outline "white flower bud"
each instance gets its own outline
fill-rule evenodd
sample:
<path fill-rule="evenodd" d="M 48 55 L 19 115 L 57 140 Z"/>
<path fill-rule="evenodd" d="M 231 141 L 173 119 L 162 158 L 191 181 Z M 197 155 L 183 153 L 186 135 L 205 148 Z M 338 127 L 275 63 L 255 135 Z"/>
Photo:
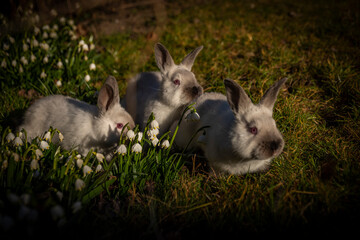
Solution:
<path fill-rule="evenodd" d="M 101 164 L 98 164 L 95 170 L 96 174 L 97 173 L 103 170 L 103 168 Z"/>
<path fill-rule="evenodd" d="M 143 152 L 142 151 L 142 146 L 138 143 L 136 143 L 136 144 L 132 146 L 132 152 L 139 153 Z"/>
<path fill-rule="evenodd" d="M 91 173 L 92 171 L 91 167 L 90 167 L 86 165 L 84 166 L 83 167 L 83 175 L 85 176 Z"/>
<path fill-rule="evenodd" d="M 123 144 L 121 145 L 117 148 L 116 153 L 121 154 L 123 157 L 126 153 L 127 155 L 127 149 L 125 145 Z"/>
<path fill-rule="evenodd" d="M 41 74 L 40 73 L 40 78 L 46 78 L 47 76 L 47 75 L 43 70 Z"/>
<path fill-rule="evenodd" d="M 91 71 L 92 70 L 96 70 L 96 66 L 95 63 L 91 63 L 89 67 Z"/>
<path fill-rule="evenodd" d="M 34 159 L 33 159 L 30 164 L 30 169 L 32 170 L 36 170 L 40 167 L 39 166 L 38 160 Z"/>
<path fill-rule="evenodd" d="M 22 146 L 23 144 L 23 142 L 20 137 L 16 137 L 14 140 L 14 145 L 17 146 Z"/>
<path fill-rule="evenodd" d="M 81 211 L 82 205 L 81 201 L 75 201 L 77 202 L 73 203 L 72 208 L 72 212 L 75 213 L 79 211 L 80 209 Z"/>
<path fill-rule="evenodd" d="M 133 130 L 129 130 L 127 133 L 127 136 L 130 141 L 133 141 L 135 137 L 135 134 Z"/>
<path fill-rule="evenodd" d="M 151 130 L 155 129 L 159 129 L 159 123 L 155 120 L 153 120 L 150 124 L 150 128 Z"/>
<path fill-rule="evenodd" d="M 15 135 L 11 132 L 9 132 L 6 137 L 6 139 L 8 143 L 14 140 L 15 139 Z"/>
<path fill-rule="evenodd" d="M 80 191 L 85 187 L 85 183 L 84 181 L 80 179 L 76 179 L 75 184 L 75 190 Z"/>
<path fill-rule="evenodd" d="M 89 78 L 91 77 L 87 74 L 84 79 L 86 82 L 89 82 L 91 78 Z"/>
<path fill-rule="evenodd" d="M 96 157 L 98 161 L 102 163 L 104 158 L 104 155 L 100 153 L 96 153 Z"/>
<path fill-rule="evenodd" d="M 49 149 L 49 144 L 45 141 L 41 141 L 40 143 L 40 147 L 44 152 L 45 149 Z"/>
<path fill-rule="evenodd" d="M 49 131 L 47 132 L 46 132 L 43 138 L 44 139 L 47 141 L 49 141 L 51 137 L 51 132 Z"/>
<path fill-rule="evenodd" d="M 59 205 L 55 205 L 57 206 L 52 207 L 50 210 L 51 215 L 54 221 L 55 220 L 62 218 L 64 216 L 64 212 L 63 208 Z"/>
<path fill-rule="evenodd" d="M 165 149 L 169 148 L 170 144 L 168 140 L 164 140 L 161 145 L 161 148 L 165 148 Z"/>
<path fill-rule="evenodd" d="M 81 168 L 83 164 L 83 160 L 80 158 L 76 160 L 76 164 L 78 168 Z"/>

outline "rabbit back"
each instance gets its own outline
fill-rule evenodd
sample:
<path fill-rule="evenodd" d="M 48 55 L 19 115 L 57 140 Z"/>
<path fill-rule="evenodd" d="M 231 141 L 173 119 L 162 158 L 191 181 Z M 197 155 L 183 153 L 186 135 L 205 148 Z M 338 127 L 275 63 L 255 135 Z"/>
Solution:
<path fill-rule="evenodd" d="M 126 101 L 124 105 L 129 114 L 131 115 L 137 125 L 138 123 L 141 130 L 145 127 L 147 120 L 151 113 L 149 106 L 151 106 L 153 101 L 156 99 L 160 92 L 161 76 L 159 72 L 144 72 L 138 74 L 133 78 L 129 81 L 125 97 Z"/>
<path fill-rule="evenodd" d="M 58 129 L 64 136 L 64 140 L 61 144 L 63 147 L 69 149 L 81 143 L 85 138 L 89 136 L 89 132 L 92 128 L 92 122 L 98 113 L 97 107 L 88 104 L 72 98 L 60 95 L 53 95 L 37 100 L 26 112 L 24 116 L 23 124 L 19 126 L 18 130 L 25 129 L 27 134 L 28 138 L 32 139 L 43 134 L 51 127 Z M 54 139 L 54 141 L 58 141 L 58 139 Z"/>

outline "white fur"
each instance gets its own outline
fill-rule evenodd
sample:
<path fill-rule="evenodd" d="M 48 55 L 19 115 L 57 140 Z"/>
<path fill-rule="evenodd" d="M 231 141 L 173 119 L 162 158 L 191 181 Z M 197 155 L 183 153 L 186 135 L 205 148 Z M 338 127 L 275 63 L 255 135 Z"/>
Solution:
<path fill-rule="evenodd" d="M 126 101 L 122 103 L 142 130 L 145 128 L 148 119 L 152 112 L 160 127 L 160 135 L 168 131 L 173 121 L 179 118 L 185 106 L 201 94 L 202 94 L 202 89 L 191 70 L 191 68 L 197 55 L 201 51 L 202 47 L 196 49 L 185 57 L 181 64 L 177 65 L 174 63 L 170 54 L 164 46 L 158 43 L 155 47 L 155 56 L 160 72 L 145 72 L 139 74 L 129 81 L 125 97 Z M 180 85 L 174 84 L 175 79 L 179 81 Z M 194 88 L 199 92 L 193 93 Z"/>
<path fill-rule="evenodd" d="M 267 95 L 265 94 L 260 104 L 254 105 L 245 94 L 241 87 L 231 80 L 232 85 L 227 87 L 228 97 L 218 93 L 205 93 L 196 100 L 195 108 L 200 116 L 200 121 L 194 122 L 183 120 L 181 124 L 175 140 L 176 145 L 181 148 L 185 148 L 197 130 L 204 127 L 209 127 L 198 132 L 189 146 L 190 149 L 202 149 L 210 165 L 214 171 L 219 173 L 224 172 L 230 174 L 242 174 L 260 171 L 268 168 L 272 159 L 280 154 L 284 145 L 283 139 L 272 117 L 272 107 L 275 101 L 277 93 L 286 79 L 280 81 L 270 88 Z M 254 135 L 249 130 L 249 124 L 257 127 L 258 133 Z M 269 147 L 276 142 L 277 147 Z M 242 95 L 242 99 L 235 95 Z M 172 129 L 177 125 L 173 124 Z M 232 102 L 235 98 L 236 102 Z"/>
<path fill-rule="evenodd" d="M 112 100 L 112 104 L 106 111 L 102 111 L 99 107 L 94 106 L 66 96 L 58 95 L 49 96 L 38 100 L 26 111 L 23 124 L 17 128 L 19 131 L 25 128 L 28 138 L 32 139 L 38 136 L 42 136 L 50 127 L 56 128 L 63 134 L 64 139 L 61 143 L 57 136 L 53 141 L 57 142 L 64 148 L 69 150 L 74 148 L 78 150 L 81 154 L 86 155 L 91 149 L 106 153 L 108 151 L 117 144 L 122 130 L 117 128 L 116 124 L 121 122 L 124 126 L 128 122 L 130 127 L 134 127 L 134 123 L 130 115 L 119 105 L 119 100 L 116 96 L 117 84 L 115 79 L 109 77 L 105 84 L 111 84 L 115 93 Z M 103 87 L 101 91 L 105 91 Z"/>

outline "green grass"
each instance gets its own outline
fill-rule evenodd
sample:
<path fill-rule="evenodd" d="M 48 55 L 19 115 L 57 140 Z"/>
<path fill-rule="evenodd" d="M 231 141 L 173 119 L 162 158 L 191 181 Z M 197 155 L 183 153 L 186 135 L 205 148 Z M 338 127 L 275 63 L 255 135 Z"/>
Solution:
<path fill-rule="evenodd" d="M 124 156 L 131 161 L 125 177 L 117 169 L 127 166 L 118 155 L 107 167 L 106 177 L 102 174 L 89 175 L 87 187 L 81 195 L 73 189 L 73 181 L 83 173 L 76 167 L 67 177 L 72 179 L 69 189 L 64 188 L 66 175 L 60 175 L 65 163 L 60 161 L 54 166 L 56 146 L 51 144 L 42 160 L 41 176 L 42 184 L 28 180 L 31 172 L 12 180 L 21 166 L 12 167 L 12 177 L 8 177 L 12 159 L 7 150 L 23 152 L 2 141 L 0 161 L 9 160 L 9 167 L 1 172 L 1 193 L 0 216 L 9 215 L 23 228 L 28 222 L 17 217 L 20 205 L 11 204 L 6 196 L 10 192 L 20 196 L 24 188 L 36 196 L 30 207 L 39 211 L 39 222 L 31 222 L 37 231 L 41 231 L 40 222 L 56 230 L 58 221 L 51 221 L 51 208 L 59 203 L 66 210 L 66 222 L 62 229 L 63 235 L 78 236 L 100 236 L 106 238 L 115 236 L 142 237 L 176 237 L 183 239 L 189 236 L 202 236 L 215 237 L 217 233 L 231 232 L 261 234 L 269 231 L 283 233 L 294 231 L 305 236 L 313 235 L 313 231 L 327 235 L 337 232 L 345 234 L 357 227 L 356 221 L 360 213 L 360 164 L 359 159 L 360 143 L 360 60 L 359 3 L 352 1 L 287 2 L 278 0 L 274 2 L 266 1 L 202 1 L 195 3 L 167 3 L 168 19 L 160 40 L 170 51 L 177 63 L 192 49 L 200 45 L 205 45 L 192 69 L 206 91 L 224 92 L 222 80 L 227 77 L 236 80 L 250 95 L 255 103 L 273 82 L 285 76 L 289 78 L 285 89 L 280 92 L 273 114 L 286 142 L 284 152 L 272 162 L 270 169 L 265 172 L 240 176 L 213 177 L 208 174 L 206 161 L 199 153 L 180 156 L 177 149 L 166 152 L 159 148 L 152 148 L 136 158 L 130 151 Z M 126 80 L 140 71 L 155 71 L 156 66 L 152 52 L 143 51 L 150 42 L 142 34 L 122 33 L 95 39 L 96 50 L 88 52 L 88 61 L 82 61 L 85 53 L 76 51 L 79 40 L 72 40 L 59 32 L 59 39 L 51 43 L 52 65 L 26 65 L 26 76 L 21 76 L 17 71 L 0 68 L 1 89 L 0 104 L 2 136 L 6 136 L 7 126 L 14 127 L 23 112 L 36 97 L 19 94 L 19 89 L 34 90 L 44 96 L 53 93 L 66 94 L 94 104 L 96 100 L 94 94 L 109 73 L 118 79 L 122 97 L 125 92 Z M 20 64 L 22 40 L 31 37 L 30 33 L 20 33 L 11 47 L 9 59 L 15 57 Z M 145 177 L 134 180 L 133 170 L 139 163 Z M 59 202 L 54 194 L 54 188 L 61 188 L 67 201 Z M 74 214 L 71 207 L 73 202 L 83 201 L 83 209 Z M 7 36 L 2 36 L 0 62 L 4 58 L 3 43 L 8 41 Z M 65 67 L 59 70 L 55 64 L 60 57 Z M 88 162 L 96 165 L 96 156 L 88 155 Z M 48 73 L 46 81 L 39 77 L 43 69 Z M 54 79 L 62 78 L 62 87 L 56 87 Z M 61 149 L 64 160 L 73 153 Z M 89 63 L 96 62 L 96 71 L 89 71 Z M 73 53 L 73 65 L 65 65 L 65 59 L 70 59 Z M 90 83 L 83 80 L 88 72 L 91 77 Z M 8 68 L 12 69 L 10 60 L 6 60 Z M 90 35 L 83 38 L 88 44 Z M 39 58 L 46 54 L 39 50 Z M 29 184 L 19 186 L 22 181 Z M 111 185 L 105 183 L 114 179 Z M 8 234 L 15 232 L 13 227 Z"/>

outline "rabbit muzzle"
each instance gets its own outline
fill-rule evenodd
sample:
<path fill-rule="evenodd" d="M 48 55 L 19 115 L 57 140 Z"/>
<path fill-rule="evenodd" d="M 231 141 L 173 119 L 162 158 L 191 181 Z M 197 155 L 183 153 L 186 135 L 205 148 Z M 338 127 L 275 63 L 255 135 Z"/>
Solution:
<path fill-rule="evenodd" d="M 276 157 L 279 156 L 282 151 L 284 146 L 284 142 L 283 139 L 279 138 L 278 139 L 274 139 L 266 141 L 262 141 L 258 146 L 253 152 L 252 154 L 254 158 L 254 159 L 263 160 Z"/>
<path fill-rule="evenodd" d="M 191 86 L 186 88 L 186 92 L 188 96 L 188 98 L 192 100 L 198 97 L 203 94 L 203 88 L 199 85 L 194 85 L 196 86 Z"/>

